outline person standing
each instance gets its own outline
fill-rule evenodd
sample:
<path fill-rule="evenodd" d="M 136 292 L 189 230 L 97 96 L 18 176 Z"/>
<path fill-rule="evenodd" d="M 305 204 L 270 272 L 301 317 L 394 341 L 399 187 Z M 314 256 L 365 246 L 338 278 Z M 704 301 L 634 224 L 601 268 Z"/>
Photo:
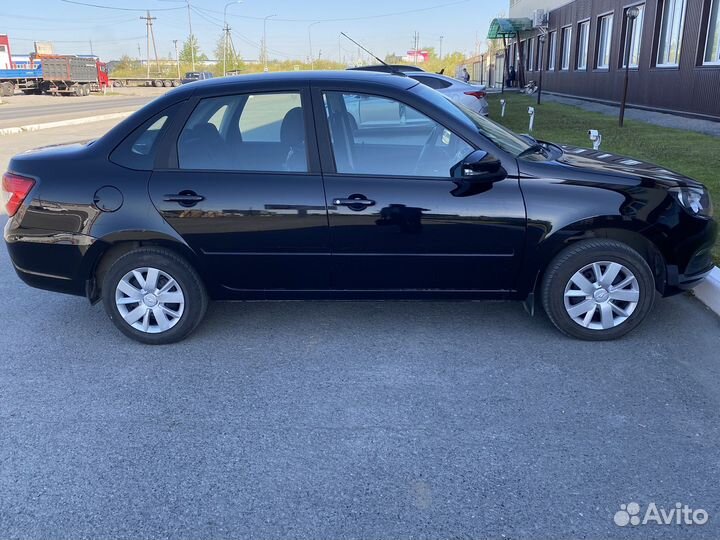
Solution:
<path fill-rule="evenodd" d="M 462 71 L 462 78 L 465 83 L 469 83 L 470 79 L 470 75 L 467 69 L 467 68 L 464 67 Z"/>
<path fill-rule="evenodd" d="M 517 75 L 514 66 L 511 66 L 509 71 L 509 75 L 508 86 L 510 87 L 514 87 Z"/>

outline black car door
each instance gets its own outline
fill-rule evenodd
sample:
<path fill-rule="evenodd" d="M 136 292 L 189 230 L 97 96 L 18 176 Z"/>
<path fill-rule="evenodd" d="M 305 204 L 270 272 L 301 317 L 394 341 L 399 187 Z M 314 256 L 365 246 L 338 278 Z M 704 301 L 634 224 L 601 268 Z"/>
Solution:
<path fill-rule="evenodd" d="M 221 286 L 235 290 L 252 290 L 325 289 L 329 287 L 328 255 L 329 248 L 326 206 L 315 141 L 308 88 L 275 88 L 271 91 L 258 91 L 248 94 L 215 95 L 199 99 L 170 149 L 170 167 L 154 170 L 150 183 L 150 197 L 165 219 L 203 259 Z"/>
<path fill-rule="evenodd" d="M 463 191 L 450 177 L 451 167 L 476 150 L 475 146 L 433 118 L 406 104 L 403 98 L 369 94 L 349 88 L 335 89 L 313 88 L 313 96 L 327 198 L 332 256 L 332 283 L 334 288 L 368 290 L 445 290 L 508 291 L 514 288 L 522 255 L 525 233 L 525 208 L 519 185 L 515 160 L 509 160 L 506 167 L 511 176 L 474 191 Z"/>

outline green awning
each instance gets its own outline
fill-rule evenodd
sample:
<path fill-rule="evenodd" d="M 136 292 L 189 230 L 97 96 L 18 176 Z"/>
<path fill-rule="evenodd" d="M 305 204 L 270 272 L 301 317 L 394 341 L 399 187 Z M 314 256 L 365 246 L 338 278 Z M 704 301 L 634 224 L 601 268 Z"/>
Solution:
<path fill-rule="evenodd" d="M 514 37 L 516 33 L 532 30 L 533 26 L 532 20 L 528 18 L 497 18 L 492 21 L 489 29 L 487 39 L 499 39 L 505 37 Z"/>

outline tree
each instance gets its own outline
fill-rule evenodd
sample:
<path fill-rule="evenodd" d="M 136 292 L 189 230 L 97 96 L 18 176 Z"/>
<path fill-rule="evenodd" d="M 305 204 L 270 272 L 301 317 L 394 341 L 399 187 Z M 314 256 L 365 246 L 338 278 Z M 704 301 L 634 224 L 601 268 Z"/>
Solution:
<path fill-rule="evenodd" d="M 203 62 L 208 60 L 208 57 L 203 53 L 201 51 L 196 37 L 192 33 L 183 44 L 183 46 L 179 54 L 180 61 L 183 63 L 191 63 L 193 58 L 193 51 L 194 53 L 194 58 L 195 62 Z"/>
<path fill-rule="evenodd" d="M 242 70 L 245 68 L 240 55 L 235 49 L 231 39 L 229 37 L 226 44 L 225 32 L 223 32 L 217 42 L 214 53 L 216 62 L 216 70 L 217 74 L 222 74 L 223 66 L 223 60 L 225 59 L 227 71 Z"/>

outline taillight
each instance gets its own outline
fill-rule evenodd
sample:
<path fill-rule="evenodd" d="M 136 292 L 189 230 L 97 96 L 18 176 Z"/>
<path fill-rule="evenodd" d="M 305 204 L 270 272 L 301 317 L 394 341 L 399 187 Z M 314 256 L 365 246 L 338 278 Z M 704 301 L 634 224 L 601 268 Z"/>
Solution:
<path fill-rule="evenodd" d="M 485 91 L 465 91 L 464 94 L 476 97 L 477 99 L 481 99 L 486 97 L 486 95 L 487 95 Z"/>
<path fill-rule="evenodd" d="M 9 217 L 13 217 L 31 190 L 35 183 L 35 180 L 14 174 L 8 172 L 3 175 L 2 180 L 2 193 L 6 211 Z"/>

